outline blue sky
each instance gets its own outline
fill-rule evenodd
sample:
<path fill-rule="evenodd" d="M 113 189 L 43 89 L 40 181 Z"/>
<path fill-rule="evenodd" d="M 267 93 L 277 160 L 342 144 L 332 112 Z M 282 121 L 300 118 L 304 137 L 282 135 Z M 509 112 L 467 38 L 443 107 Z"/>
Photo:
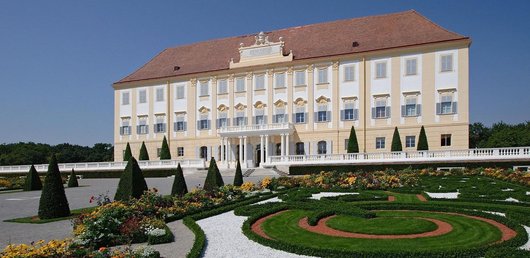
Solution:
<path fill-rule="evenodd" d="M 113 92 L 111 84 L 135 70 L 165 48 L 215 38 L 249 34 L 300 25 L 414 9 L 445 28 L 471 37 L 473 41 L 470 52 L 470 121 L 488 124 L 499 121 L 514 123 L 530 120 L 530 16 L 530 1 L 302 1 L 199 1 L 18 1 L 0 1 L 0 143 L 31 141 L 54 144 L 66 142 L 85 145 L 91 145 L 98 142 L 113 143 Z"/>

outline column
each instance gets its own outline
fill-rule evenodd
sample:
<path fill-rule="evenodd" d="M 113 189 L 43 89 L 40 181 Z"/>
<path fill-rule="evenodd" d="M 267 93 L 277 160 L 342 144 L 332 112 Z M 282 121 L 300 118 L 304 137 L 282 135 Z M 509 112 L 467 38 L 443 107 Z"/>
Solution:
<path fill-rule="evenodd" d="M 285 135 L 283 134 L 279 135 L 281 136 L 281 155 L 282 157 L 285 156 Z"/>
<path fill-rule="evenodd" d="M 260 135 L 260 162 L 261 160 L 260 165 L 262 167 L 264 166 L 262 165 L 265 161 L 265 157 L 264 152 L 265 152 L 264 139 L 264 135 Z"/>
<path fill-rule="evenodd" d="M 243 145 L 243 137 L 240 136 L 239 139 L 239 156 L 238 158 L 241 163 L 243 160 L 243 149 L 242 151 Z"/>
<path fill-rule="evenodd" d="M 231 143 L 229 138 L 225 139 L 227 140 L 227 148 L 226 150 L 227 154 L 226 152 L 227 162 L 228 160 L 227 164 L 229 165 L 231 161 L 232 157 L 231 159 Z"/>
<path fill-rule="evenodd" d="M 243 149 L 243 158 L 244 164 L 246 164 L 247 156 L 247 136 L 243 136 L 244 143 L 243 144 L 244 148 Z"/>
<path fill-rule="evenodd" d="M 285 150 L 286 155 L 290 155 L 289 148 L 290 145 L 289 140 L 289 135 L 288 132 L 285 136 L 286 138 L 285 143 L 286 141 Z"/>
<path fill-rule="evenodd" d="M 220 158 L 220 159 L 223 163 L 224 162 L 226 161 L 225 156 L 225 137 L 222 137 L 221 140 Z"/>
<path fill-rule="evenodd" d="M 269 151 L 269 135 L 265 135 L 265 147 L 266 145 L 265 154 L 265 158 L 268 163 L 268 158 L 270 154 Z"/>

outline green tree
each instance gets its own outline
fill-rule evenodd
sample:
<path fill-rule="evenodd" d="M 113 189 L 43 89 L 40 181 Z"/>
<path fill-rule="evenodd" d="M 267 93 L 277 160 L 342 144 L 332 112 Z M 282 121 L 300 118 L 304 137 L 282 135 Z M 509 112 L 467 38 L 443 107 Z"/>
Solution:
<path fill-rule="evenodd" d="M 359 149 L 358 142 L 355 129 L 353 125 L 351 128 L 350 135 L 348 140 L 347 153 L 359 153 Z"/>
<path fill-rule="evenodd" d="M 172 188 L 171 195 L 176 196 L 182 196 L 188 193 L 187 186 L 180 163 L 178 163 L 178 166 L 175 172 L 175 177 Z"/>
<path fill-rule="evenodd" d="M 168 144 L 166 137 L 164 136 L 162 144 L 162 147 L 160 153 L 160 159 L 163 160 L 169 160 L 171 159 L 171 155 Z"/>
<path fill-rule="evenodd" d="M 206 179 L 205 178 L 204 188 L 205 190 L 210 191 L 214 189 L 224 185 L 223 179 L 217 166 L 216 163 L 215 159 L 212 157 L 210 161 L 210 163 Z"/>
<path fill-rule="evenodd" d="M 129 161 L 132 156 L 131 148 L 129 143 L 127 143 L 123 159 L 123 161 Z"/>
<path fill-rule="evenodd" d="M 142 143 L 139 156 L 139 160 L 148 160 L 150 159 L 149 156 L 147 149 L 145 145 L 145 142 L 142 142 Z"/>
<path fill-rule="evenodd" d="M 34 165 L 32 165 L 26 177 L 24 187 L 24 191 L 42 190 L 42 183 L 38 174 L 38 173 L 35 168 Z"/>
<path fill-rule="evenodd" d="M 472 148 L 477 148 L 483 146 L 491 134 L 491 129 L 485 126 L 481 123 L 474 123 L 469 125 L 469 147 Z"/>
<path fill-rule="evenodd" d="M 79 186 L 76 174 L 75 175 L 74 169 L 72 169 L 70 175 L 69 174 L 69 179 L 67 185 L 69 188 L 72 187 L 77 187 Z"/>
<path fill-rule="evenodd" d="M 114 200 L 120 201 L 124 201 L 133 198 L 139 198 L 144 192 L 148 190 L 147 184 L 140 168 L 135 158 L 131 156 L 131 158 L 128 162 L 126 167 L 120 178 L 117 190 L 115 195 Z"/>
<path fill-rule="evenodd" d="M 43 187 L 40 200 L 39 205 L 38 215 L 40 219 L 49 219 L 54 218 L 65 217 L 70 215 L 70 211 L 64 188 L 63 183 L 55 155 L 52 155 L 48 168 Z"/>
<path fill-rule="evenodd" d="M 418 151 L 422 151 L 427 150 L 429 149 L 428 144 L 426 133 L 423 125 L 420 130 L 420 131 L 417 148 Z"/>
<path fill-rule="evenodd" d="M 237 162 L 235 174 L 233 185 L 236 186 L 241 186 L 243 183 L 243 178 L 241 166 L 239 160 Z"/>
<path fill-rule="evenodd" d="M 392 140 L 391 149 L 392 152 L 397 151 L 402 151 L 402 143 L 401 141 L 399 132 L 397 127 L 395 127 Z"/>

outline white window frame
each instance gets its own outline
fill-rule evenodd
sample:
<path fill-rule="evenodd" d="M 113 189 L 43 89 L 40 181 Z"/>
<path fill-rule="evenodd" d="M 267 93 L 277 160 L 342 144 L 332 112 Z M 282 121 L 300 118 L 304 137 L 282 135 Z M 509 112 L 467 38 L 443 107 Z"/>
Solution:
<path fill-rule="evenodd" d="M 286 73 L 284 72 L 278 72 L 280 73 L 275 73 L 275 88 L 285 88 L 286 86 Z"/>
<path fill-rule="evenodd" d="M 179 157 L 183 157 L 185 152 L 184 151 L 184 147 L 177 147 L 177 156 Z"/>
<path fill-rule="evenodd" d="M 130 92 L 126 91 L 128 92 L 122 92 L 122 105 L 125 106 L 130 105 Z"/>
<path fill-rule="evenodd" d="M 408 96 L 406 97 L 405 98 L 405 116 L 408 117 L 412 117 L 417 116 L 418 112 L 417 107 L 417 100 L 418 102 L 417 96 Z"/>
<path fill-rule="evenodd" d="M 163 95 L 165 95 L 164 88 L 156 88 L 155 92 L 156 94 L 156 102 L 163 102 L 165 100 L 165 96 Z"/>
<path fill-rule="evenodd" d="M 317 68 L 317 84 L 327 84 L 329 83 L 328 74 L 328 67 L 319 67 L 321 68 Z"/>
<path fill-rule="evenodd" d="M 294 85 L 297 86 L 302 86 L 306 85 L 306 71 L 304 70 L 298 70 L 296 71 L 295 72 L 295 81 Z"/>
<path fill-rule="evenodd" d="M 375 65 L 376 70 L 375 77 L 376 79 L 380 79 L 387 78 L 387 61 L 378 61 L 380 62 L 376 62 Z"/>
<path fill-rule="evenodd" d="M 258 74 L 254 76 L 255 82 L 255 90 L 264 90 L 265 88 L 265 74 Z"/>
<path fill-rule="evenodd" d="M 349 65 L 345 65 L 344 68 L 344 72 L 343 77 L 344 75 L 343 81 L 346 82 L 350 82 L 355 81 L 355 65 L 351 64 Z"/>
<path fill-rule="evenodd" d="M 138 102 L 139 104 L 143 104 L 147 103 L 147 90 L 145 89 L 140 89 L 138 92 Z"/>
<path fill-rule="evenodd" d="M 201 81 L 203 82 L 199 82 L 199 87 L 200 93 L 199 91 L 200 95 L 198 96 L 202 97 L 205 96 L 209 96 L 209 83 L 206 81 Z"/>
<path fill-rule="evenodd" d="M 405 147 L 408 148 L 415 148 L 416 146 L 416 136 L 412 135 L 414 136 L 405 136 Z"/>
<path fill-rule="evenodd" d="M 374 103 L 375 109 L 375 113 L 376 111 L 375 118 L 377 119 L 382 118 L 386 118 L 390 117 L 388 115 L 390 114 L 386 114 L 386 108 L 388 104 L 388 99 L 386 98 L 377 98 L 379 99 L 375 99 Z M 384 105 L 380 105 L 383 103 L 384 101 Z M 382 109 L 383 111 L 381 112 L 380 110 Z"/>
<path fill-rule="evenodd" d="M 405 74 L 406 76 L 410 76 L 417 75 L 417 62 L 418 64 L 417 58 L 408 58 L 406 59 L 405 60 Z"/>
<path fill-rule="evenodd" d="M 184 99 L 185 97 L 185 86 L 183 85 L 178 85 L 180 86 L 176 86 L 176 99 Z"/>
<path fill-rule="evenodd" d="M 440 72 L 452 72 L 454 69 L 454 58 L 453 54 L 443 54 L 441 55 L 440 56 Z"/>
<path fill-rule="evenodd" d="M 448 147 L 452 146 L 452 134 L 441 134 L 441 147 Z"/>
<path fill-rule="evenodd" d="M 216 93 L 220 94 L 224 94 L 228 93 L 228 84 L 226 79 L 221 79 L 219 80 L 218 81 L 218 92 Z"/>
<path fill-rule="evenodd" d="M 386 141 L 385 137 L 376 137 L 376 149 L 385 149 L 386 147 Z"/>
<path fill-rule="evenodd" d="M 246 90 L 246 81 L 245 77 L 236 77 L 235 82 L 236 90 L 234 91 L 239 92 L 245 92 Z"/>

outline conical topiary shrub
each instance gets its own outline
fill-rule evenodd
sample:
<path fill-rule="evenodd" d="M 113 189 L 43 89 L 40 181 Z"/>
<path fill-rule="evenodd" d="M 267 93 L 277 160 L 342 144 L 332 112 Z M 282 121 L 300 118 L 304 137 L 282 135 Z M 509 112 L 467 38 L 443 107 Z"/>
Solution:
<path fill-rule="evenodd" d="M 187 187 L 184 176 L 183 175 L 183 171 L 179 163 L 177 168 L 175 172 L 175 177 L 174 182 L 172 188 L 171 195 L 176 196 L 182 196 L 188 193 Z"/>
<path fill-rule="evenodd" d="M 52 155 L 48 168 L 43 187 L 39 204 L 38 217 L 41 219 L 49 219 L 54 218 L 65 217 L 70 215 L 70 211 L 68 201 L 66 197 L 62 179 L 60 173 L 55 155 Z"/>
<path fill-rule="evenodd" d="M 358 153 L 359 151 L 358 142 L 354 126 L 351 127 L 350 135 L 348 140 L 347 153 Z"/>
<path fill-rule="evenodd" d="M 139 160 L 149 160 L 149 155 L 147 149 L 145 145 L 145 142 L 142 142 L 142 143 L 139 156 Z"/>
<path fill-rule="evenodd" d="M 171 156 L 167 140 L 165 136 L 164 136 L 160 153 L 160 159 L 163 160 L 170 160 L 171 158 Z"/>
<path fill-rule="evenodd" d="M 236 186 L 241 186 L 243 183 L 243 177 L 241 167 L 239 160 L 237 162 L 235 174 L 233 185 Z"/>
<path fill-rule="evenodd" d="M 206 179 L 205 180 L 204 186 L 204 190 L 210 191 L 214 189 L 224 185 L 223 179 L 217 166 L 216 163 L 215 159 L 212 157 L 210 161 L 210 163 Z"/>
<path fill-rule="evenodd" d="M 122 175 L 121 175 L 117 190 L 115 195 L 114 200 L 123 201 L 128 200 L 132 198 L 139 198 L 144 192 L 148 190 L 147 184 L 140 168 L 135 158 L 131 157 Z"/>
<path fill-rule="evenodd" d="M 397 127 L 396 126 L 393 135 L 391 147 L 391 151 L 393 152 L 402 151 L 402 143 L 401 141 L 399 132 Z"/>
<path fill-rule="evenodd" d="M 418 151 L 428 150 L 429 149 L 428 144 L 426 133 L 423 125 L 420 130 L 420 131 L 417 148 Z"/>
<path fill-rule="evenodd" d="M 79 186 L 76 174 L 75 175 L 74 169 L 72 169 L 70 175 L 69 174 L 69 179 L 67 185 L 69 188 L 72 187 L 77 187 Z"/>
<path fill-rule="evenodd" d="M 38 173 L 35 168 L 34 165 L 32 165 L 26 177 L 24 187 L 24 191 L 42 190 L 42 184 L 39 176 Z"/>
<path fill-rule="evenodd" d="M 131 148 L 129 143 L 127 143 L 125 151 L 123 158 L 123 161 L 129 161 L 129 160 L 132 156 Z"/>

